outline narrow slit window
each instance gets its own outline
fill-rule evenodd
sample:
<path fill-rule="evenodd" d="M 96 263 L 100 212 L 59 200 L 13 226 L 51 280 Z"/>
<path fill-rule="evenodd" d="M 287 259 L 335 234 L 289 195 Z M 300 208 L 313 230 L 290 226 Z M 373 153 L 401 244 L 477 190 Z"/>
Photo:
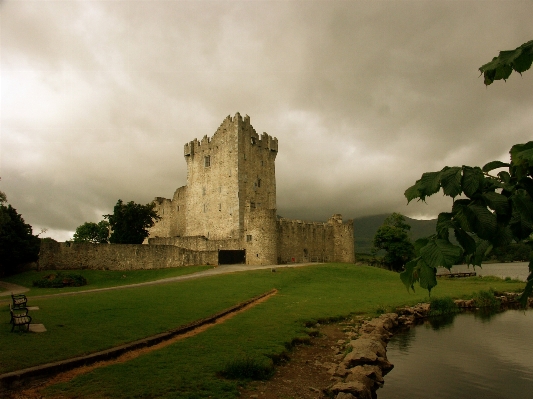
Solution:
<path fill-rule="evenodd" d="M 210 161 L 210 156 L 208 155 L 209 156 L 205 156 L 204 159 L 204 167 L 210 167 L 211 162 Z"/>

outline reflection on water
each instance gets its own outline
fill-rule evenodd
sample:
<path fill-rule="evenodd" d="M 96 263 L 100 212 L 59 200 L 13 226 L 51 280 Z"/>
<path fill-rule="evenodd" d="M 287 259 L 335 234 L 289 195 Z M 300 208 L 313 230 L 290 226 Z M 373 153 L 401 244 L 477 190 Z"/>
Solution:
<path fill-rule="evenodd" d="M 511 399 L 533 398 L 533 351 L 530 340 L 533 329 L 533 311 L 508 310 L 502 313 L 480 314 L 458 314 L 432 320 L 393 337 L 388 345 L 387 356 L 395 367 L 385 378 L 385 386 L 377 391 L 378 399 L 437 398 L 447 399 L 456 398 Z"/>

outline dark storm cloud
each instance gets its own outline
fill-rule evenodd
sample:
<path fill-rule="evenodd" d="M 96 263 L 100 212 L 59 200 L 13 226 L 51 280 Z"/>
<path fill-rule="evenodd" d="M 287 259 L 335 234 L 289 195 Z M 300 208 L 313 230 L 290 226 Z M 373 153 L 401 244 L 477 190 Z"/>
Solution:
<path fill-rule="evenodd" d="M 102 214 L 110 212 L 117 198 L 145 203 L 157 196 L 170 197 L 176 188 L 186 183 L 183 143 L 212 134 L 227 114 L 249 114 L 255 129 L 278 137 L 280 148 L 277 161 L 278 213 L 286 217 L 323 220 L 340 211 L 346 218 L 396 211 L 413 216 L 432 216 L 451 204 L 440 196 L 430 198 L 429 205 L 417 203 L 407 206 L 402 192 L 426 171 L 441 169 L 444 165 L 481 164 L 493 159 L 505 160 L 511 144 L 530 140 L 533 77 L 527 72 L 485 88 L 476 70 L 501 50 L 511 49 L 533 38 L 530 21 L 533 4 L 525 1 L 491 2 L 403 1 L 367 2 L 107 1 L 0 2 L 2 91 L 0 167 L 1 187 L 10 201 L 35 228 L 48 228 L 51 235 L 65 240 L 80 223 L 100 220 Z"/>

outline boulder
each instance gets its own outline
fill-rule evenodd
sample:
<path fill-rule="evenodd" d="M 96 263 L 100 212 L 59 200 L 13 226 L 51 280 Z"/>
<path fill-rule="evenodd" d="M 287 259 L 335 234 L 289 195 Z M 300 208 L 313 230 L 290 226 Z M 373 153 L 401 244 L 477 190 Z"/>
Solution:
<path fill-rule="evenodd" d="M 349 382 L 341 382 L 334 385 L 330 388 L 330 391 L 337 395 L 338 398 L 338 393 L 347 393 L 352 394 L 355 398 L 364 399 L 372 399 L 372 395 L 370 387 L 366 386 L 363 382 L 359 381 L 353 381 Z"/>

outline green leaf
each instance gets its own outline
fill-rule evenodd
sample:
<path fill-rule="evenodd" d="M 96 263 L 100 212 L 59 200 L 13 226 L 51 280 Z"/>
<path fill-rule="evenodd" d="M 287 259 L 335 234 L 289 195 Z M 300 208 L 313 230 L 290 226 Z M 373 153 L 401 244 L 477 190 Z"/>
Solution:
<path fill-rule="evenodd" d="M 422 288 L 428 290 L 429 294 L 431 294 L 431 290 L 437 285 L 436 274 L 436 269 L 429 266 L 422 260 L 420 260 L 417 265 L 419 268 L 419 283 Z"/>
<path fill-rule="evenodd" d="M 476 243 L 474 239 L 466 232 L 462 229 L 461 228 L 458 228 L 454 229 L 455 236 L 459 244 L 461 245 L 464 250 L 465 254 L 474 254 L 476 251 Z"/>
<path fill-rule="evenodd" d="M 500 51 L 498 57 L 494 57 L 491 62 L 485 64 L 479 68 L 480 72 L 484 75 L 484 83 L 489 86 L 494 80 L 507 79 L 513 70 L 521 73 L 529 69 L 533 61 L 533 40 L 532 40 L 523 44 L 514 50 Z"/>
<path fill-rule="evenodd" d="M 459 224 L 460 228 L 467 232 L 473 232 L 473 226 L 472 228 L 473 220 L 471 225 L 471 222 L 472 217 L 469 217 L 470 213 L 468 209 L 468 205 L 472 201 L 464 199 L 454 201 L 452 208 L 452 212 L 454 220 Z"/>
<path fill-rule="evenodd" d="M 478 240 L 476 243 L 476 249 L 475 253 L 466 257 L 467 263 L 476 266 L 481 266 L 483 258 L 490 253 L 493 247 L 489 241 L 485 240 Z"/>
<path fill-rule="evenodd" d="M 400 278 L 403 283 L 406 287 L 408 291 L 411 289 L 415 291 L 414 287 L 414 283 L 419 280 L 418 274 L 418 270 L 416 268 L 417 263 L 420 258 L 416 258 L 406 263 L 404 271 L 400 273 Z"/>
<path fill-rule="evenodd" d="M 462 188 L 465 195 L 470 198 L 473 198 L 477 195 L 479 195 L 483 187 L 484 180 L 485 178 L 482 171 L 479 167 L 473 167 L 463 166 Z"/>
<path fill-rule="evenodd" d="M 426 265 L 435 269 L 439 266 L 445 267 L 449 270 L 459 259 L 462 252 L 461 248 L 452 244 L 447 240 L 441 239 L 437 239 L 433 240 L 430 240 L 427 245 L 420 250 L 420 254 Z"/>
<path fill-rule="evenodd" d="M 439 238 L 445 239 L 448 240 L 449 236 L 449 229 L 454 227 L 453 226 L 452 221 L 453 214 L 451 213 L 446 213 L 442 212 L 438 216 L 436 227 L 437 233 Z"/>
<path fill-rule="evenodd" d="M 440 178 L 441 172 L 425 172 L 422 176 L 420 180 L 422 187 L 422 191 L 425 196 L 430 196 L 436 193 L 440 190 Z"/>
<path fill-rule="evenodd" d="M 421 191 L 422 185 L 420 181 L 419 179 L 414 185 L 410 187 L 404 192 L 404 196 L 408 199 L 408 203 L 412 200 L 418 198 L 423 201 L 426 199 L 422 197 Z"/>
<path fill-rule="evenodd" d="M 500 215 L 508 215 L 511 209 L 509 201 L 507 197 L 492 191 L 490 192 L 486 192 L 481 195 L 486 204 L 490 208 Z"/>
<path fill-rule="evenodd" d="M 441 172 L 441 183 L 443 190 L 444 194 L 453 198 L 454 198 L 462 193 L 461 180 L 462 178 L 461 173 L 463 168 L 457 167 L 445 167 Z"/>
<path fill-rule="evenodd" d="M 429 243 L 430 238 L 419 238 L 421 239 L 417 239 L 414 244 L 414 250 L 417 257 L 420 256 L 420 250 Z M 433 235 L 431 238 L 435 238 Z"/>
<path fill-rule="evenodd" d="M 467 209 L 469 211 L 468 215 L 470 223 L 472 227 L 472 231 L 478 236 L 483 239 L 490 240 L 494 235 L 497 229 L 497 219 L 496 215 L 489 211 L 486 206 L 476 201 L 468 205 Z"/>
<path fill-rule="evenodd" d="M 504 167 L 509 167 L 510 165 L 509 163 L 505 163 L 500 161 L 492 161 L 483 166 L 482 171 L 486 173 L 487 173 L 495 169 L 501 168 Z"/>
<path fill-rule="evenodd" d="M 510 183 L 511 179 L 511 177 L 509 173 L 505 171 L 500 171 L 497 176 L 501 179 L 502 182 L 506 183 Z"/>
<path fill-rule="evenodd" d="M 530 274 L 527 278 L 527 283 L 525 287 L 524 291 L 519 298 L 519 302 L 520 302 L 522 307 L 525 308 L 527 307 L 527 302 L 529 297 L 533 292 L 533 252 L 531 252 L 530 257 L 530 261 L 528 266 Z"/>

